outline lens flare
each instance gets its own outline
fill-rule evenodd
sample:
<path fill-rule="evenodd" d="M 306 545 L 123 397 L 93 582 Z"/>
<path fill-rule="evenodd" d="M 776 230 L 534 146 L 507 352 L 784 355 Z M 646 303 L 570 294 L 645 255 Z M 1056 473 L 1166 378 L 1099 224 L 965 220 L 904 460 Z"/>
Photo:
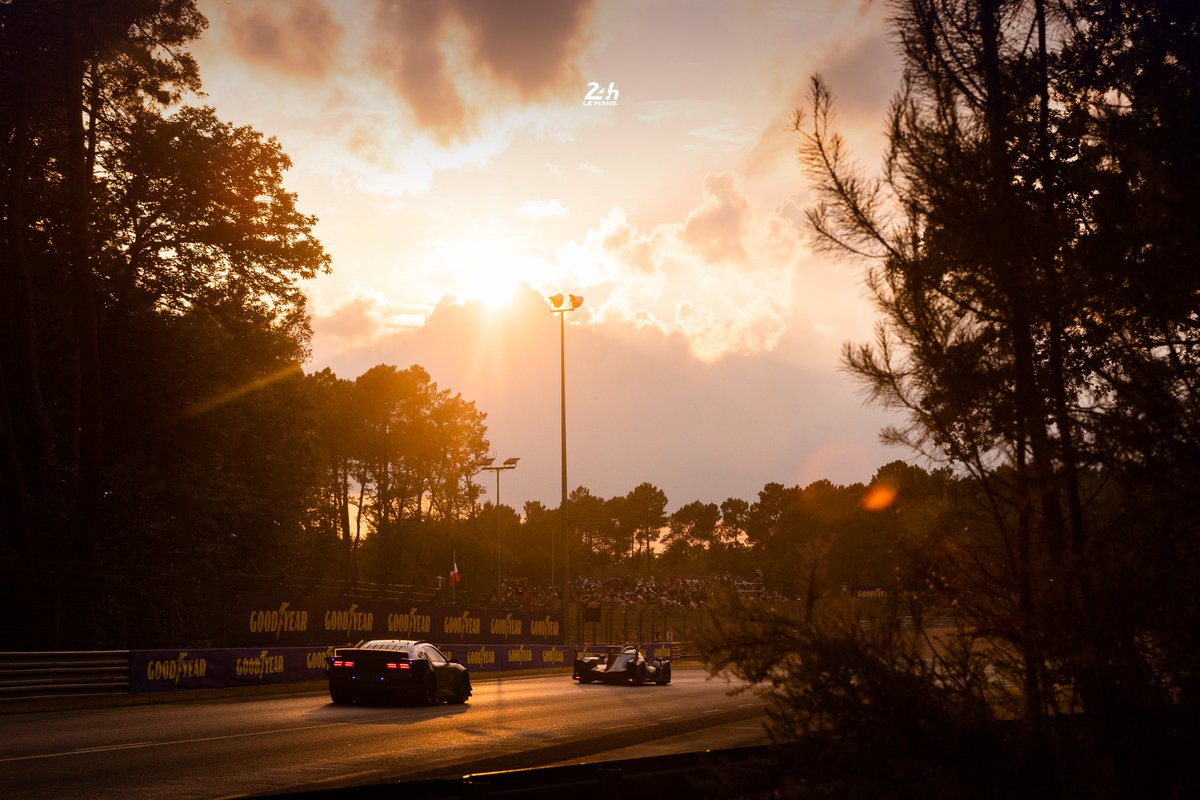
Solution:
<path fill-rule="evenodd" d="M 860 501 L 860 507 L 867 511 L 875 512 L 882 511 L 891 506 L 897 496 L 898 490 L 896 486 L 886 483 L 877 483 L 868 488 Z"/>

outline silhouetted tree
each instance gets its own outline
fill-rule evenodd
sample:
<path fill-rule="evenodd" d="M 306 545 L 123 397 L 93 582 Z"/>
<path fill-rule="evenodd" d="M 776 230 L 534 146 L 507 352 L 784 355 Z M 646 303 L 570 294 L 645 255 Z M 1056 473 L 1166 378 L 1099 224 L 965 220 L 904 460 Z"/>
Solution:
<path fill-rule="evenodd" d="M 620 521 L 621 528 L 629 530 L 636 551 L 629 553 L 635 564 L 638 558 L 637 547 L 640 542 L 641 550 L 642 570 L 649 573 L 653 557 L 651 550 L 667 523 L 667 516 L 665 512 L 667 497 L 661 490 L 649 483 L 640 483 L 624 497 L 617 517 Z"/>
<path fill-rule="evenodd" d="M 569 551 L 573 571 L 582 574 L 614 564 L 616 557 L 611 521 L 607 513 L 605 500 L 594 495 L 583 485 L 570 492 L 568 506 L 570 512 Z"/>
<path fill-rule="evenodd" d="M 668 519 L 668 531 L 664 538 L 664 557 L 677 559 L 686 566 L 691 565 L 693 573 L 701 573 L 700 564 L 704 554 L 715 546 L 720 515 L 720 510 L 716 504 L 704 504 L 697 500 L 680 507 Z"/>
<path fill-rule="evenodd" d="M 880 317 L 874 343 L 845 347 L 845 365 L 879 401 L 907 415 L 886 437 L 949 465 L 966 480 L 945 484 L 921 505 L 937 511 L 918 532 L 900 514 L 893 519 L 895 539 L 911 555 L 892 601 L 871 618 L 873 630 L 888 631 L 903 614 L 919 628 L 912 637 L 874 639 L 819 614 L 793 637 L 800 662 L 766 659 L 798 685 L 781 690 L 786 702 L 861 743 L 859 764 L 885 763 L 898 744 L 926 734 L 916 708 L 909 723 L 876 693 L 877 688 L 918 699 L 946 725 L 997 744 L 988 704 L 965 700 L 953 687 L 983 687 L 985 662 L 1017 679 L 1028 760 L 1013 754 L 1043 790 L 1093 794 L 1178 790 L 1181 774 L 1168 756 L 1182 741 L 1166 715 L 1193 704 L 1194 682 L 1183 654 L 1195 655 L 1197 578 L 1196 507 L 1175 490 L 1200 456 L 1194 424 L 1197 378 L 1195 309 L 1200 277 L 1194 266 L 1200 226 L 1191 211 L 1200 159 L 1184 142 L 1200 124 L 1200 6 L 1179 0 L 1152 3 L 912 0 L 898 5 L 894 28 L 906 68 L 888 118 L 888 146 L 881 178 L 870 179 L 850 161 L 832 123 L 833 96 L 822 79 L 813 79 L 810 117 L 797 119 L 803 161 L 818 196 L 808 216 L 819 245 L 869 261 L 867 281 Z M 932 658 L 895 647 L 920 640 L 920 621 L 934 596 L 969 613 L 984 658 Z M 940 790 L 957 794 L 956 742 L 929 738 L 921 759 L 947 781 Z M 999 778 L 985 745 L 963 767 Z M 843 726 L 862 712 L 874 717 L 869 737 Z M 1071 730 L 1050 725 L 1060 712 L 1083 708 Z M 834 677 L 838 695 L 816 688 L 821 668 Z M 770 526 L 747 526 L 757 549 Z M 1089 749 L 1065 734 L 1082 729 Z M 780 504 L 762 518 L 778 526 Z"/>
<path fill-rule="evenodd" d="M 125 624 L 119 602 L 101 606 L 91 601 L 118 572 L 176 567 L 215 577 L 240 568 L 294 575 L 312 478 L 308 421 L 311 408 L 299 371 L 311 333 L 298 280 L 326 269 L 329 261 L 281 181 L 289 163 L 275 142 L 220 122 L 211 110 L 179 107 L 184 93 L 200 88 L 196 65 L 184 48 L 207 24 L 190 0 L 118 0 L 108 3 L 18 0 L 0 5 L 0 326 L 0 485 L 5 557 L 26 559 L 12 568 L 14 600 L 66 606 L 73 628 L 43 626 L 36 635 L 74 644 L 100 643 Z M 213 610 L 190 578 L 176 583 L 195 622 Z M 41 598 L 33 587 L 63 586 L 59 597 Z M 201 625 L 190 643 L 200 645 L 209 634 Z"/>
<path fill-rule="evenodd" d="M 515 574 L 537 584 L 543 584 L 548 586 L 552 584 L 551 543 L 561 527 L 561 516 L 538 501 L 526 501 L 523 507 L 523 522 L 513 538 L 513 550 L 516 555 Z M 580 568 L 587 568 L 582 563 Z"/>
<path fill-rule="evenodd" d="M 404 563 L 414 557 L 414 549 L 423 545 L 417 531 L 425 519 L 451 520 L 466 517 L 482 489 L 470 480 L 488 448 L 482 414 L 469 402 L 438 388 L 424 369 L 415 365 L 402 371 L 391 365 L 378 365 L 357 378 L 352 391 L 351 412 L 355 418 L 352 441 L 353 479 L 361 489 L 360 517 L 369 525 L 369 535 L 378 539 L 373 543 L 375 580 L 403 583 Z"/>
<path fill-rule="evenodd" d="M 0 7 L 0 212 L 3 222 L 0 232 L 0 341 L 1 431 L 4 530 L 10 534 L 6 547 L 28 555 L 50 531 L 56 532 L 58 549 L 87 560 L 93 556 L 94 532 L 90 527 L 101 492 L 103 448 L 102 302 L 96 292 L 94 184 L 98 159 L 113 140 L 111 121 L 130 107 L 158 108 L 199 85 L 195 63 L 182 48 L 207 24 L 190 0 L 122 0 L 101 4 L 64 0 L 17 0 Z"/>
<path fill-rule="evenodd" d="M 361 544 L 362 528 L 351 521 L 352 509 L 357 523 L 357 507 L 351 500 L 353 490 L 351 441 L 355 422 L 351 409 L 351 381 L 338 378 L 329 368 L 307 376 L 308 391 L 314 399 L 314 456 L 319 475 L 309 507 L 308 527 L 316 541 L 331 539 L 337 542 L 340 567 L 334 574 L 326 576 L 352 582 L 358 579 L 357 553 Z"/>

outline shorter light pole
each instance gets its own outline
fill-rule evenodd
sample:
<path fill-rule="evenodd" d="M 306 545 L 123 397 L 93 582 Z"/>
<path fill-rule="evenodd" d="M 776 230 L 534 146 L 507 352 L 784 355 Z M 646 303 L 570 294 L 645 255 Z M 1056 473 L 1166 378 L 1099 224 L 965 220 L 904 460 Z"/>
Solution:
<path fill-rule="evenodd" d="M 494 465 L 495 458 L 489 457 L 481 462 L 480 471 L 494 471 L 496 479 L 495 513 L 496 521 L 497 560 L 497 573 L 496 596 L 498 601 L 501 596 L 501 561 L 500 514 L 499 510 L 500 504 L 500 471 L 515 469 L 520 457 L 513 457 L 506 459 L 499 465 Z"/>

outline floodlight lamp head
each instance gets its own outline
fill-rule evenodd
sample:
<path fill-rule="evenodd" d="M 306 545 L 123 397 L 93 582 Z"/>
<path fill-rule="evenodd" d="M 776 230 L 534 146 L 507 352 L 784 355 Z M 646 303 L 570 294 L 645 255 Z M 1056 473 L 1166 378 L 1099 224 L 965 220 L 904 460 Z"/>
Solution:
<path fill-rule="evenodd" d="M 564 296 L 560 293 L 552 296 L 548 298 L 553 308 L 557 309 L 561 308 L 564 300 Z"/>
<path fill-rule="evenodd" d="M 574 310 L 581 306 L 584 300 L 582 296 L 578 296 L 572 294 L 567 297 L 569 297 L 570 309 Z"/>
<path fill-rule="evenodd" d="M 510 457 L 503 462 L 503 466 L 515 466 L 520 459 L 519 457 Z"/>
<path fill-rule="evenodd" d="M 496 459 L 493 457 L 488 457 L 483 459 L 480 463 L 481 468 L 487 468 L 491 466 Z"/>

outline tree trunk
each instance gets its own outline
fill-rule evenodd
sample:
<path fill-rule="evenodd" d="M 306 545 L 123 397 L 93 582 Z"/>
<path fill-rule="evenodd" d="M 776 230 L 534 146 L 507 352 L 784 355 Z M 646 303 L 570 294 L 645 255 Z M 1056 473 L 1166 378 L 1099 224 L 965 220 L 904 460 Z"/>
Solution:
<path fill-rule="evenodd" d="M 11 145 L 6 155 L 10 160 L 4 198 L 6 223 L 0 255 L 0 327 L 3 332 L 3 352 L 0 356 L 0 445 L 4 450 L 1 478 L 4 486 L 0 515 L 9 538 L 3 544 L 11 552 L 27 554 L 36 534 L 35 508 L 40 515 L 55 517 L 62 498 L 54 489 L 57 470 L 53 428 L 45 402 L 40 379 L 37 326 L 26 248 L 25 194 L 28 183 L 30 82 L 16 81 L 11 123 Z M 34 62 L 27 47 L 20 47 L 15 57 L 17 73 L 26 75 L 45 66 Z"/>
<path fill-rule="evenodd" d="M 71 0 L 65 25 L 62 67 L 64 124 L 67 131 L 66 173 L 67 187 L 68 260 L 71 277 L 71 302 L 77 361 L 75 365 L 75 430 L 74 453 L 76 473 L 72 532 L 75 538 L 73 556 L 90 561 L 94 548 L 94 525 L 99 493 L 99 478 L 102 453 L 102 423 L 101 376 L 95 291 L 89 253 L 88 221 L 89 209 L 89 176 L 86 171 L 87 157 L 83 125 L 83 86 L 84 60 L 81 45 L 82 14 L 79 0 Z"/>

